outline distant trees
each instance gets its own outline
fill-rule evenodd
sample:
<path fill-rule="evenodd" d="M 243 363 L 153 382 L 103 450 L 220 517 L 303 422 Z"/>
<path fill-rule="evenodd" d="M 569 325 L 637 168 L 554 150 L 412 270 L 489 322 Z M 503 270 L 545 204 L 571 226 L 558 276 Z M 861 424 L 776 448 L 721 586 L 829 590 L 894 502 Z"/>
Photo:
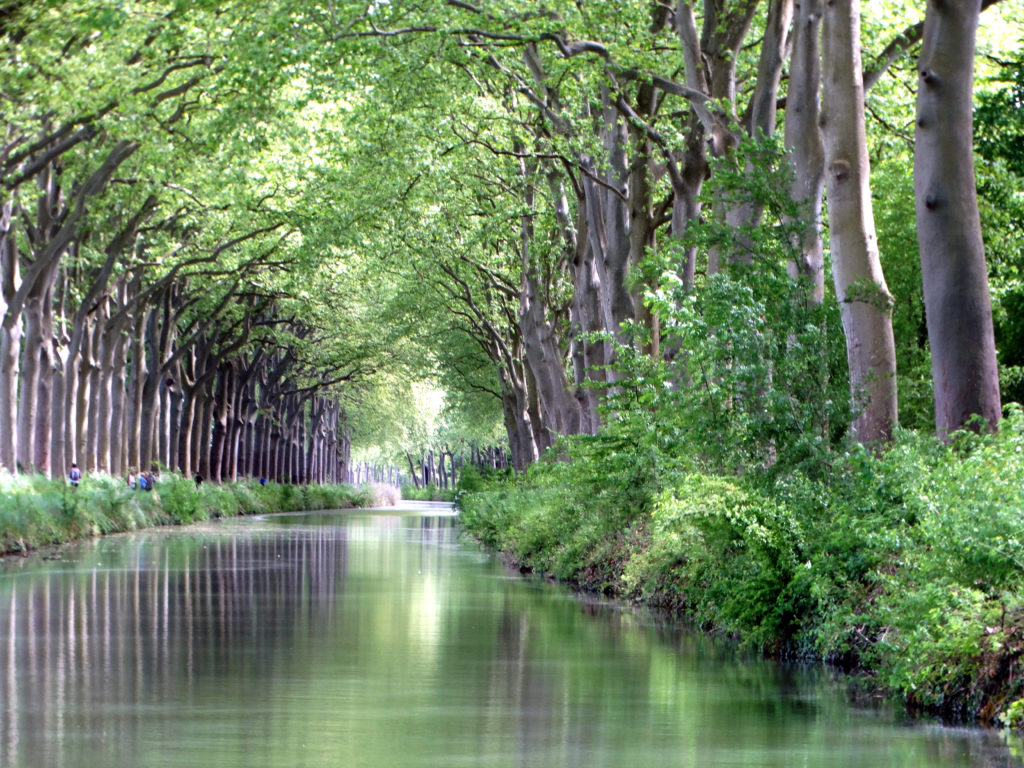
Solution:
<path fill-rule="evenodd" d="M 327 328 L 308 325 L 282 276 L 294 269 L 309 284 L 315 271 L 299 248 L 282 192 L 266 179 L 272 172 L 260 154 L 277 130 L 269 108 L 273 83 L 287 82 L 282 60 L 260 59 L 267 51 L 247 42 L 249 33 L 274 34 L 269 17 L 259 29 L 247 25 L 244 5 L 224 5 L 213 17 L 196 8 L 186 15 L 173 3 L 104 10 L 92 3 L 11 4 L 2 22 L 4 129 L 0 155 L 0 311 L 0 468 L 60 475 L 73 460 L 85 470 L 118 473 L 158 465 L 219 480 L 246 475 L 302 481 L 346 481 L 350 449 L 342 389 L 366 370 L 374 350 L 322 342 Z M 212 42 L 204 25 L 230 24 L 233 19 L 236 40 Z M 249 156 L 237 156 L 239 141 L 249 147 Z"/>

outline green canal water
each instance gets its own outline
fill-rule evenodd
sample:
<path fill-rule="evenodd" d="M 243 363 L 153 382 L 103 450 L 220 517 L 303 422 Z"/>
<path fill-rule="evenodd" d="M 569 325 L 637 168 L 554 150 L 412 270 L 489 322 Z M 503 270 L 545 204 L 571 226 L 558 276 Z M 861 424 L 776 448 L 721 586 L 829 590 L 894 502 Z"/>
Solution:
<path fill-rule="evenodd" d="M 53 558 L 9 559 L 0 565 L 0 765 L 6 768 L 291 767 L 399 768 L 423 766 L 517 768 L 719 766 L 1020 766 L 1018 745 L 990 731 L 902 723 L 890 714 L 852 707 L 839 685 L 820 669 L 789 668 L 741 657 L 729 647 L 638 612 L 573 595 L 558 586 L 508 572 L 496 559 L 459 540 L 456 520 L 442 507 L 421 506 L 406 511 L 279 515 L 85 541 Z"/>

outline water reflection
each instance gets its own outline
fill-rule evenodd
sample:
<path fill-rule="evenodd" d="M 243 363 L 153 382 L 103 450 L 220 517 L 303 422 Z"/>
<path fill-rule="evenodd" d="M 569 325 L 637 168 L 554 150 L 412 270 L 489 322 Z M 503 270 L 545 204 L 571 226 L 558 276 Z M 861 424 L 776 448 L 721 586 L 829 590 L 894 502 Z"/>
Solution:
<path fill-rule="evenodd" d="M 979 731 L 902 727 L 854 709 L 815 672 L 744 661 L 726 647 L 599 603 L 579 600 L 550 585 L 508 576 L 497 562 L 459 544 L 451 518 L 333 515 L 287 516 L 87 543 L 59 562 L 8 562 L 0 578 L 2 765 L 12 768 L 99 766 L 538 766 L 968 766 L 1018 765 L 1000 739 Z"/>

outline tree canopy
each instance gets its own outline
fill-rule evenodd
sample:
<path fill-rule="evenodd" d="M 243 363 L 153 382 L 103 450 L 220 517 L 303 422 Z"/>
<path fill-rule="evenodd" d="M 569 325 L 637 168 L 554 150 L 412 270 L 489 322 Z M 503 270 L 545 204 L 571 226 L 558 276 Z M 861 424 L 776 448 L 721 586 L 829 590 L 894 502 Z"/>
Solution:
<path fill-rule="evenodd" d="M 899 423 L 949 433 L 978 419 L 995 429 L 1003 399 L 1019 399 L 1024 361 L 1021 322 L 1021 70 L 1024 14 L 1010 3 L 951 4 L 893 9 L 877 3 L 723 2 L 372 2 L 8 0 L 0 5 L 0 102 L 5 129 L 0 145 L 0 468 L 61 474 L 70 463 L 115 474 L 156 464 L 218 480 L 247 474 L 315 482 L 349 478 L 355 458 L 409 466 L 413 480 L 448 479 L 444 468 L 426 470 L 425 456 L 460 457 L 523 469 L 571 435 L 654 440 L 667 455 L 722 462 L 735 470 L 794 461 L 847 439 L 883 444 Z M 954 132 L 929 134 L 937 110 Z M 941 36 L 979 24 L 977 38 Z M 728 458 L 707 443 L 735 444 Z"/>

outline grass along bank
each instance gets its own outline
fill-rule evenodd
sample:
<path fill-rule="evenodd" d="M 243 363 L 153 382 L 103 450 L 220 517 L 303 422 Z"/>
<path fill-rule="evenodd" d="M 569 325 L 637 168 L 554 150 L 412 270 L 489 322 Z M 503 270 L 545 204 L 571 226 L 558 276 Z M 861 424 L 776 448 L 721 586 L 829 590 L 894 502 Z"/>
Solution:
<path fill-rule="evenodd" d="M 542 463 L 518 479 L 489 481 L 469 475 L 459 502 L 465 528 L 487 545 L 511 554 L 520 564 L 592 590 L 660 606 L 692 618 L 704 629 L 731 634 L 770 655 L 823 659 L 847 669 L 866 685 L 900 698 L 911 711 L 1020 727 L 1024 722 L 1024 418 L 1016 409 L 995 436 L 964 435 L 950 446 L 913 433 L 902 433 L 885 453 L 873 456 L 857 448 L 833 457 L 829 473 L 750 471 L 739 474 L 714 474 L 689 466 L 672 471 L 629 445 L 598 437 L 572 441 L 562 449 L 564 461 Z"/>
<path fill-rule="evenodd" d="M 134 530 L 151 526 L 184 524 L 207 519 L 248 514 L 373 506 L 395 503 L 374 486 L 328 485 L 303 486 L 271 483 L 264 485 L 252 480 L 220 484 L 203 483 L 198 489 L 194 482 L 177 474 L 164 474 L 151 492 L 129 488 L 122 479 L 101 475 L 87 475 L 76 489 L 61 480 L 52 480 L 40 475 L 15 475 L 0 471 L 0 554 L 24 553 L 42 546 L 64 543 L 86 537 Z"/>
<path fill-rule="evenodd" d="M 402 486 L 400 490 L 401 498 L 406 500 L 425 501 L 450 502 L 455 500 L 456 490 L 441 488 L 432 483 L 423 487 L 418 487 L 408 484 Z"/>

